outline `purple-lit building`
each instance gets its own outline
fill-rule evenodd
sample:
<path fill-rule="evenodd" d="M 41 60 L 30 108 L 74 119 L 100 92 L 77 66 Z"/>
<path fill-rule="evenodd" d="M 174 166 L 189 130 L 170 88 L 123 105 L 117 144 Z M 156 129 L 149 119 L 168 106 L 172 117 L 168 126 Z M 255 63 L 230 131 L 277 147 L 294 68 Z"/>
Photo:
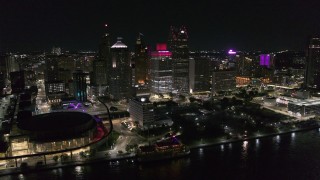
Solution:
<path fill-rule="evenodd" d="M 270 54 L 261 54 L 260 57 L 260 66 L 264 66 L 268 68 L 270 68 L 271 63 L 270 58 Z"/>

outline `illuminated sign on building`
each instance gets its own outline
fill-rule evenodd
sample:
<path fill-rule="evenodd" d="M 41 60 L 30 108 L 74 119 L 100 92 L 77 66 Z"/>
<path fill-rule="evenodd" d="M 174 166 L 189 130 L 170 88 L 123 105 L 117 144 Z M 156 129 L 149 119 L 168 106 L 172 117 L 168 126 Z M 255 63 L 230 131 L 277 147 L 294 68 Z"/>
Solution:
<path fill-rule="evenodd" d="M 270 55 L 268 54 L 261 54 L 260 57 L 260 66 L 265 66 L 270 67 Z"/>
<path fill-rule="evenodd" d="M 237 53 L 231 49 L 228 51 L 229 56 L 230 55 L 235 55 Z"/>
<path fill-rule="evenodd" d="M 157 51 L 151 52 L 151 56 L 154 57 L 171 57 L 172 55 L 172 53 L 171 52 L 167 50 L 167 45 L 164 43 L 160 43 L 162 44 L 157 44 L 156 47 Z"/>

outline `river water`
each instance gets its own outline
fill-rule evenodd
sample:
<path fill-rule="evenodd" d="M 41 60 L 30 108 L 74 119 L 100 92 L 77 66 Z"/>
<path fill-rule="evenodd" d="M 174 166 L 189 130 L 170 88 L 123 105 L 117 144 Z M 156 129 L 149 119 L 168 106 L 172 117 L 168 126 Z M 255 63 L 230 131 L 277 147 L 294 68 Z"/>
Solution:
<path fill-rule="evenodd" d="M 230 144 L 220 145 L 196 149 L 192 149 L 191 153 L 188 157 L 177 159 L 141 164 L 129 161 L 109 162 L 104 162 L 81 166 L 62 168 L 51 170 L 42 171 L 37 173 L 32 173 L 0 177 L 0 179 L 43 179 L 47 180 L 54 179 L 148 179 L 273 179 L 301 179 L 305 180 L 320 179 L 320 133 L 318 129 L 309 131 L 292 133 L 283 135 L 252 140 Z"/>

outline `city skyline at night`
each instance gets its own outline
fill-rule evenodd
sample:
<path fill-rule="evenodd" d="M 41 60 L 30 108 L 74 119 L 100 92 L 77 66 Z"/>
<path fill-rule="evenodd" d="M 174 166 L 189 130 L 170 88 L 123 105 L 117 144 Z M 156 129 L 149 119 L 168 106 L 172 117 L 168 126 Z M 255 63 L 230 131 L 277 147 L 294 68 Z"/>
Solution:
<path fill-rule="evenodd" d="M 156 1 L 138 0 L 134 1 L 106 0 L 81 1 L 77 0 L 24 0 L 0 0 L 0 179 L 196 179 L 320 179 L 319 169 L 320 165 L 320 15 L 320 1 L 312 0 L 301 1 L 295 0 L 258 0 L 199 1 L 167 0 Z"/>

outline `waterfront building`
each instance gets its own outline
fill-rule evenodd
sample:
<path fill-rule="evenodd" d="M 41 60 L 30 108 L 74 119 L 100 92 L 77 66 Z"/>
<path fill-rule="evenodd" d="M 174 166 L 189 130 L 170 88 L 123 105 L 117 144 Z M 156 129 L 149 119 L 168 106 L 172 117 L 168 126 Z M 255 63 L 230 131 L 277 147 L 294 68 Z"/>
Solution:
<path fill-rule="evenodd" d="M 130 118 L 134 121 L 139 123 L 139 127 L 143 129 L 147 128 L 147 129 L 151 127 L 152 123 L 154 123 L 154 107 L 152 101 L 151 103 L 147 97 L 137 97 L 135 98 L 130 100 L 129 103 L 129 108 Z"/>
<path fill-rule="evenodd" d="M 311 98 L 307 99 L 293 99 L 295 100 L 290 99 L 287 104 L 288 106 L 288 113 L 299 117 L 303 116 L 320 115 L 320 99 L 318 98 Z"/>

